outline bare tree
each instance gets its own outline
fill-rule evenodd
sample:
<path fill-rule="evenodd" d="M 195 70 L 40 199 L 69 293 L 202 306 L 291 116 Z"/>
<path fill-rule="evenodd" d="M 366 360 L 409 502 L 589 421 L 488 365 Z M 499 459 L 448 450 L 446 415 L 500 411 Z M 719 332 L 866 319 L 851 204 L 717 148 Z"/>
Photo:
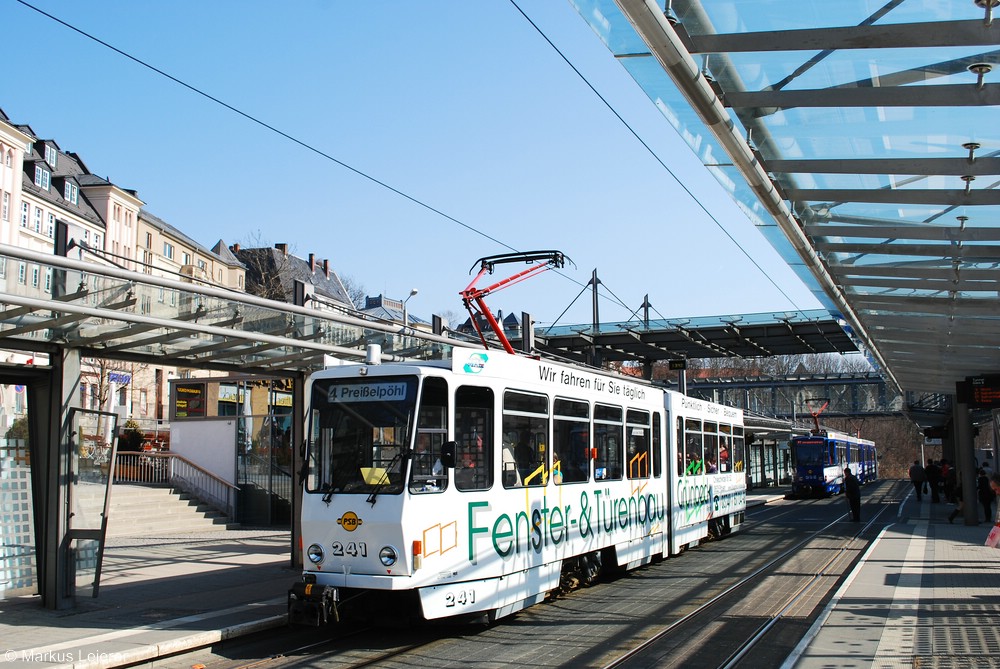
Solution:
<path fill-rule="evenodd" d="M 279 252 L 271 243 L 264 240 L 259 230 L 247 236 L 246 240 L 239 243 L 239 248 L 232 251 L 247 268 L 246 277 L 246 288 L 248 293 L 267 299 L 279 301 L 288 301 L 288 288 L 282 282 L 288 266 L 288 252 Z"/>
<path fill-rule="evenodd" d="M 348 294 L 355 308 L 360 310 L 365 308 L 367 292 L 363 284 L 354 277 L 349 275 L 338 274 L 342 283 Z"/>
<path fill-rule="evenodd" d="M 96 389 L 93 393 L 97 399 L 96 403 L 99 410 L 104 410 L 107 405 L 112 385 L 112 374 L 127 374 L 129 379 L 127 385 L 132 386 L 135 382 L 137 372 L 146 369 L 149 365 L 126 361 L 97 358 L 82 358 L 81 363 L 81 369 L 82 375 L 93 379 Z"/>

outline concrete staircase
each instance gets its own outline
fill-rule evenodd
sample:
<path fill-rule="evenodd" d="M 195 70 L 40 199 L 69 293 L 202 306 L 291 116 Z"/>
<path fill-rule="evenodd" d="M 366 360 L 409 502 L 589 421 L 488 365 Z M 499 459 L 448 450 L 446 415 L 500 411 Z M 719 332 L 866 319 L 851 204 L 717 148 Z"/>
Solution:
<path fill-rule="evenodd" d="M 227 517 L 219 511 L 190 498 L 187 494 L 169 487 L 114 484 L 112 490 L 107 537 L 157 536 L 192 533 L 213 530 L 231 529 L 239 525 L 229 523 Z"/>

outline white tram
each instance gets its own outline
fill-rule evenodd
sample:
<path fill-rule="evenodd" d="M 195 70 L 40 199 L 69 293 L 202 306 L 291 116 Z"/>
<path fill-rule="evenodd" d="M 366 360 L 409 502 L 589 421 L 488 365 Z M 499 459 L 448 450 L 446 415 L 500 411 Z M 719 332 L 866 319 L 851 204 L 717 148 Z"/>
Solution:
<path fill-rule="evenodd" d="M 591 582 L 602 569 L 628 569 L 677 553 L 714 533 L 725 534 L 741 524 L 746 509 L 742 412 L 594 370 L 483 349 L 454 348 L 451 360 L 386 364 L 347 364 L 315 373 L 306 385 L 310 411 L 302 508 L 303 579 L 289 591 L 289 622 L 319 625 L 365 601 L 383 614 L 410 605 L 424 619 L 472 615 L 496 619 L 543 600 L 549 591 Z"/>

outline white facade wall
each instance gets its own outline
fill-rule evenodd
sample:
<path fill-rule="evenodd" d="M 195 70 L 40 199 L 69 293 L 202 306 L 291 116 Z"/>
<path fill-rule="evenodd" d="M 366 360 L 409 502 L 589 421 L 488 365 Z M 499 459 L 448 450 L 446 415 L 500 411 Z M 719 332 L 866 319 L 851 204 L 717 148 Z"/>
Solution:
<path fill-rule="evenodd" d="M 236 485 L 236 445 L 237 421 L 235 417 L 221 417 L 185 421 L 181 420 L 173 421 L 170 427 L 170 450 L 185 458 L 229 483 Z"/>

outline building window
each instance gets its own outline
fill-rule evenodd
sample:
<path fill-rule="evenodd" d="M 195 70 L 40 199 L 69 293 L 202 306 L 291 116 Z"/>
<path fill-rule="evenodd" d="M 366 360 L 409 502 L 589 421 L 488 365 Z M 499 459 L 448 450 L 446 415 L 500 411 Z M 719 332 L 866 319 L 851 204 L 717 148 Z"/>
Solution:
<path fill-rule="evenodd" d="M 9 221 L 10 194 L 6 192 L 3 192 L 2 203 L 2 221 Z"/>
<path fill-rule="evenodd" d="M 45 160 L 54 170 L 57 166 L 58 155 L 57 151 L 51 145 L 45 144 Z"/>
<path fill-rule="evenodd" d="M 26 202 L 22 202 L 21 227 L 28 228 L 28 223 L 30 211 L 30 205 Z"/>
<path fill-rule="evenodd" d="M 165 258 L 169 259 L 173 259 L 174 255 L 174 246 L 167 242 L 164 242 L 163 249 L 163 254 Z"/>
<path fill-rule="evenodd" d="M 54 233 L 56 218 L 54 213 L 48 213 L 46 233 L 49 238 L 54 238 Z"/>
<path fill-rule="evenodd" d="M 201 259 L 200 258 L 197 262 L 197 267 L 203 271 L 207 271 L 207 265 L 205 261 Z"/>
<path fill-rule="evenodd" d="M 100 234 L 95 234 L 94 237 L 94 247 L 103 250 L 102 237 Z"/>
<path fill-rule="evenodd" d="M 6 258 L 0 258 L 0 279 L 6 279 Z"/>
<path fill-rule="evenodd" d="M 127 210 L 125 213 L 125 226 L 130 228 L 131 226 L 132 228 L 132 221 L 133 215 L 131 211 Z"/>
<path fill-rule="evenodd" d="M 22 285 L 26 284 L 27 270 L 26 264 L 23 262 L 19 262 L 18 269 L 18 283 Z"/>
<path fill-rule="evenodd" d="M 45 293 L 51 293 L 52 287 L 52 268 L 47 268 L 45 273 L 44 288 Z"/>
<path fill-rule="evenodd" d="M 12 167 L 13 157 L 13 152 L 9 149 L 6 154 L 5 162 L 7 167 Z"/>
<path fill-rule="evenodd" d="M 37 265 L 33 265 L 31 273 L 32 279 L 31 285 L 36 288 L 39 286 L 40 270 Z"/>
<path fill-rule="evenodd" d="M 191 265 L 192 263 L 191 262 L 192 258 L 190 253 L 186 252 L 182 252 L 182 264 L 185 265 Z"/>
<path fill-rule="evenodd" d="M 152 234 L 148 232 L 145 234 L 146 240 L 145 245 L 147 249 L 151 249 L 152 247 Z"/>
<path fill-rule="evenodd" d="M 65 199 L 73 204 L 78 204 L 78 186 L 68 181 L 67 181 L 65 185 L 64 194 L 64 199 Z"/>
<path fill-rule="evenodd" d="M 49 190 L 50 180 L 50 172 L 39 166 L 35 166 L 35 170 L 34 181 L 35 185 L 46 190 Z"/>
<path fill-rule="evenodd" d="M 112 219 L 117 222 L 121 222 L 122 216 L 122 206 L 119 204 L 113 204 L 113 212 Z"/>
<path fill-rule="evenodd" d="M 144 416 L 148 414 L 148 391 L 145 389 L 141 389 L 140 392 L 139 405 L 140 403 L 140 413 Z"/>
<path fill-rule="evenodd" d="M 34 231 L 41 234 L 42 228 L 42 209 L 39 207 L 35 207 L 34 214 L 33 222 L 34 226 Z"/>

